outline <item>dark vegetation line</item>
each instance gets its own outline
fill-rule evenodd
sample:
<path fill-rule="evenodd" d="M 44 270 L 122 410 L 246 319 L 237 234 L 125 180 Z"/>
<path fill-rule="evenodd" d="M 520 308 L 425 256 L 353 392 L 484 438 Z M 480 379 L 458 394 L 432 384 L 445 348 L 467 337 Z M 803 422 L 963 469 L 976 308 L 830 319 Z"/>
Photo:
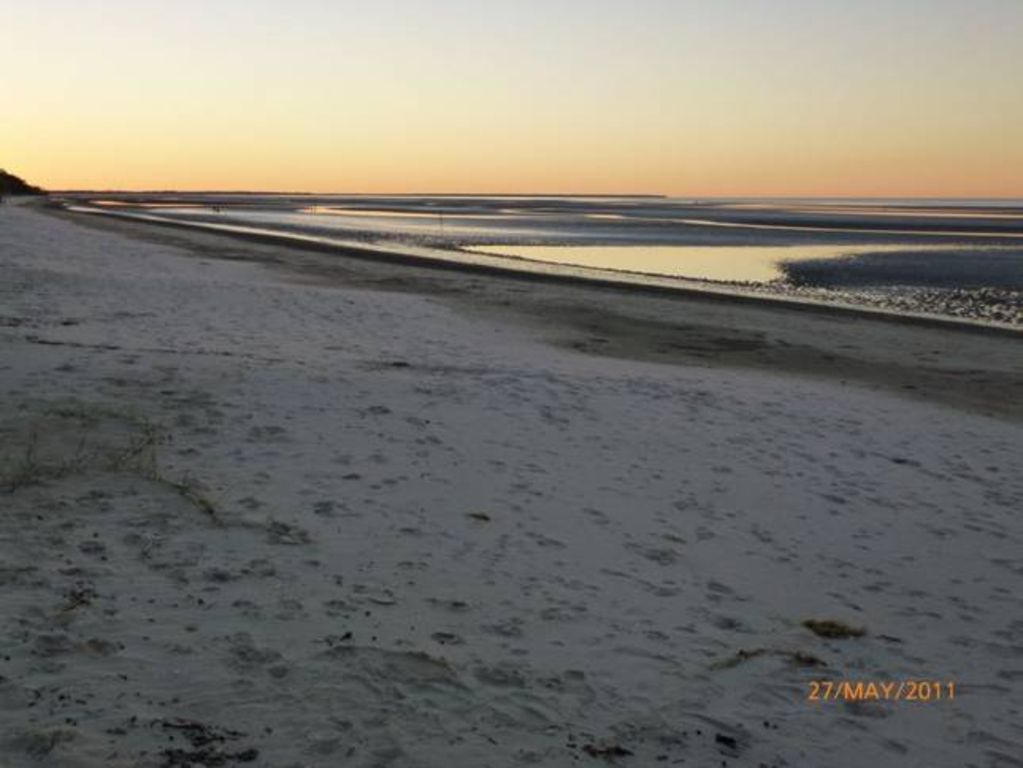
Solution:
<path fill-rule="evenodd" d="M 27 183 L 21 178 L 0 168 L 0 197 L 7 195 L 43 195 L 47 194 L 45 190 Z"/>

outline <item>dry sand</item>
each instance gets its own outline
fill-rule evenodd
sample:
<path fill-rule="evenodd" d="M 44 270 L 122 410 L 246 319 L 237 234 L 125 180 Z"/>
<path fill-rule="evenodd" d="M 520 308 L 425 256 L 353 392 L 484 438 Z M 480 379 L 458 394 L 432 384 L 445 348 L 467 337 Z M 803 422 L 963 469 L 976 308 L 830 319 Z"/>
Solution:
<path fill-rule="evenodd" d="M 0 766 L 562 766 L 571 764 L 781 766 L 1023 766 L 1023 618 L 1020 587 L 1023 576 L 1023 357 L 1018 337 L 857 316 L 470 275 L 338 257 L 209 235 L 48 214 L 34 206 L 5 206 L 0 218 Z M 947 680 L 957 685 L 954 702 L 807 702 L 811 680 Z M 801 624 L 815 617 L 866 629 L 861 637 L 822 639 Z"/>

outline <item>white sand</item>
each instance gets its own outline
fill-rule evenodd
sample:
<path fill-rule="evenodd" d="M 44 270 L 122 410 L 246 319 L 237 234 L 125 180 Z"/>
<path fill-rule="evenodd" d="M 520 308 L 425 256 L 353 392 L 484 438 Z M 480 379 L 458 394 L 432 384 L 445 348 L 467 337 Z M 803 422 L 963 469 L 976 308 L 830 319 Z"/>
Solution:
<path fill-rule="evenodd" d="M 0 490 L 0 766 L 155 766 L 197 764 L 280 766 L 556 766 L 604 762 L 585 751 L 617 746 L 634 754 L 611 759 L 621 765 L 1023 766 L 1023 425 L 824 381 L 608 359 L 547 346 L 527 329 L 453 311 L 431 297 L 295 282 L 256 264 L 199 259 L 187 251 L 78 227 L 23 206 L 5 206 L 0 214 L 0 471 L 14 490 Z M 850 704 L 806 702 L 810 679 L 954 681 L 956 701 Z M 806 618 L 832 618 L 867 628 L 863 638 L 824 640 L 800 626 Z M 828 664 L 816 670 L 771 653 L 724 667 L 737 651 L 761 649 L 809 653 Z M 208 743 L 177 719 L 199 722 L 225 739 Z"/>

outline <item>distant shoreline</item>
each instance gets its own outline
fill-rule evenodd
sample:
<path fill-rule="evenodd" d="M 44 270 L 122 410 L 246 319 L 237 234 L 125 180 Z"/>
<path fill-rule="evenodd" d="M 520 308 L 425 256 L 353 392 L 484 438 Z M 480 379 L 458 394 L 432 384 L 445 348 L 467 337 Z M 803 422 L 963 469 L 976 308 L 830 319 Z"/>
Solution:
<path fill-rule="evenodd" d="M 203 196 L 216 195 L 246 197 L 379 197 L 402 198 L 471 198 L 475 197 L 498 198 L 521 198 L 542 199 L 546 198 L 569 199 L 665 199 L 673 196 L 653 193 L 520 193 L 446 193 L 370 192 L 290 192 L 238 190 L 99 190 L 53 190 L 52 194 L 77 196 L 120 195 L 142 196 L 147 195 L 196 195 Z"/>
<path fill-rule="evenodd" d="M 1023 206 L 1023 196 L 946 196 L 892 195 L 871 196 L 811 195 L 738 195 L 651 193 L 623 193 L 619 192 L 597 193 L 564 192 L 546 193 L 524 192 L 382 192 L 336 191 L 327 192 L 217 189 L 130 189 L 100 188 L 94 189 L 76 188 L 48 190 L 51 194 L 73 196 L 120 195 L 140 196 L 145 195 L 212 195 L 285 197 L 371 197 L 412 198 L 541 198 L 596 199 L 607 198 L 630 199 L 682 199 L 713 202 L 746 201 L 781 202 L 787 203 L 812 201 L 825 203 L 832 202 L 862 203 L 879 202 L 902 202 L 1008 204 Z"/>

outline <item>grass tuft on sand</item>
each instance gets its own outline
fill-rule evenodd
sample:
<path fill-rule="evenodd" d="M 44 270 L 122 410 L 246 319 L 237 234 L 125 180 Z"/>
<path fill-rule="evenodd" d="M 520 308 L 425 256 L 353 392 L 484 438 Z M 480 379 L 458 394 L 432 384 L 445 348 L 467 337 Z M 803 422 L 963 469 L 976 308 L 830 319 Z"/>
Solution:
<path fill-rule="evenodd" d="M 168 488 L 219 524 L 218 506 L 195 478 L 188 474 L 178 478 L 171 477 L 160 466 L 157 448 L 169 438 L 149 419 L 135 412 L 77 401 L 27 409 L 36 413 L 27 424 L 8 426 L 1 430 L 7 451 L 0 450 L 0 488 L 11 494 L 23 488 L 90 472 L 128 473 Z"/>

